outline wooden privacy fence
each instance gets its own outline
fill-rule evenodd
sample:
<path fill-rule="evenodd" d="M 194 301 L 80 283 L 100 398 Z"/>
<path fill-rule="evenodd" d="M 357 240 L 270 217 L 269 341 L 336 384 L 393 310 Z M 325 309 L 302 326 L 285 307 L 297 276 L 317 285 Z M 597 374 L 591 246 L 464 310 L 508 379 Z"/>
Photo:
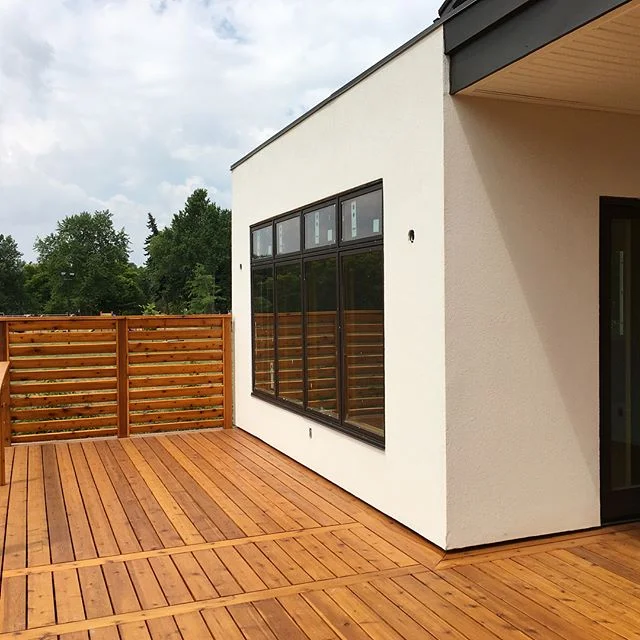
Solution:
<path fill-rule="evenodd" d="M 231 315 L 205 315 L 197 316 L 66 317 L 62 318 L 0 318 L 0 362 L 9 361 L 8 382 L 4 397 L 10 408 L 1 412 L 12 442 L 137 434 L 163 431 L 232 426 L 232 410 Z"/>

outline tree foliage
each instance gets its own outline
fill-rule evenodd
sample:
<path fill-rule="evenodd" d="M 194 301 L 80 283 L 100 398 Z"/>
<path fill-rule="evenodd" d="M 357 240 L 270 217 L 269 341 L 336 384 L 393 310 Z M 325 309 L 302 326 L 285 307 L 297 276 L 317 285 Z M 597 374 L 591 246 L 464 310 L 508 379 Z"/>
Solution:
<path fill-rule="evenodd" d="M 167 228 L 160 228 L 153 214 L 147 213 L 148 234 L 144 246 L 146 261 L 145 266 L 137 266 L 129 261 L 130 243 L 126 231 L 114 229 L 112 214 L 108 211 L 85 212 L 67 216 L 58 223 L 54 232 L 36 240 L 37 262 L 25 264 L 13 237 L 0 235 L 0 314 L 96 314 L 100 312 L 114 312 L 118 314 L 191 313 L 216 313 L 229 311 L 231 302 L 230 247 L 231 227 L 231 212 L 211 202 L 205 189 L 197 189 L 187 200 L 183 210 L 175 214 Z"/>
<path fill-rule="evenodd" d="M 137 267 L 129 262 L 129 238 L 124 230 L 116 231 L 113 226 L 112 215 L 109 211 L 97 211 L 93 214 L 86 212 L 69 216 L 58 223 L 56 232 L 36 240 L 35 247 L 38 254 L 39 279 L 46 284 L 49 295 L 43 309 L 44 313 L 74 313 L 89 315 L 107 311 L 119 313 L 138 313 L 143 302 Z"/>
<path fill-rule="evenodd" d="M 7 314 L 17 314 L 24 313 L 28 304 L 26 297 L 24 266 L 22 256 L 14 239 L 9 235 L 0 234 L 0 313 Z"/>
<path fill-rule="evenodd" d="M 197 308 L 206 309 L 210 312 L 225 312 L 230 309 L 231 295 L 230 252 L 231 212 L 210 201 L 206 189 L 196 189 L 188 199 L 183 210 L 174 215 L 170 225 L 160 231 L 150 215 L 148 226 L 151 232 L 146 244 L 148 254 L 147 267 L 152 295 L 159 309 L 169 313 L 181 313 Z"/>

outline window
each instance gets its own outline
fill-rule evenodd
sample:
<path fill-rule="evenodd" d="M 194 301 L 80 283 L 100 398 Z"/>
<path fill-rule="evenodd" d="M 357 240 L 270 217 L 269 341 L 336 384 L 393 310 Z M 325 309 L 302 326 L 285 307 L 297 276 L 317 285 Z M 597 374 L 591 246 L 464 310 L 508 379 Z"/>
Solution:
<path fill-rule="evenodd" d="M 324 201 L 251 227 L 252 266 L 253 394 L 378 446 L 384 446 L 384 306 L 382 185 L 378 183 L 329 198 Z"/>
<path fill-rule="evenodd" d="M 303 334 L 301 284 L 301 269 L 299 263 L 276 265 L 277 317 L 276 321 L 278 353 L 278 397 L 295 403 L 299 405 L 303 404 L 304 385 L 303 380 L 303 355 L 302 338 Z"/>
<path fill-rule="evenodd" d="M 306 343 L 307 405 L 309 409 L 337 418 L 339 417 L 338 332 L 337 257 L 329 257 L 307 261 L 305 266 L 306 300 Z"/>
<path fill-rule="evenodd" d="M 273 241 L 272 236 L 272 226 L 270 226 L 259 229 L 252 232 L 252 258 L 261 258 L 270 257 L 272 254 Z"/>
<path fill-rule="evenodd" d="M 375 191 L 363 195 L 347 199 L 342 202 L 342 241 L 349 241 L 382 235 L 382 191 Z"/>
<path fill-rule="evenodd" d="M 278 255 L 287 254 L 300 251 L 300 218 L 299 216 L 280 222 L 276 223 L 277 249 Z"/>
<path fill-rule="evenodd" d="M 254 269 L 252 273 L 253 336 L 254 346 L 254 389 L 273 394 L 275 390 L 274 305 L 273 267 L 271 266 Z"/>
<path fill-rule="evenodd" d="M 335 244 L 337 240 L 336 227 L 336 207 L 335 203 L 305 214 L 305 249 L 313 249 Z"/>

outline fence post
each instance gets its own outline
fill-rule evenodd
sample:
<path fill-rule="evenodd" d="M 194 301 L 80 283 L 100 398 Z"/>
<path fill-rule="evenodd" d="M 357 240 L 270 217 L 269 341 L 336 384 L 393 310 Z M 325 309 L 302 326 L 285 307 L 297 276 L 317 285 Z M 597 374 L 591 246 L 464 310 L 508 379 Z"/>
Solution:
<path fill-rule="evenodd" d="M 224 428 L 229 429 L 233 427 L 233 373 L 232 350 L 232 315 L 227 315 L 222 318 L 223 330 L 223 396 Z"/>
<path fill-rule="evenodd" d="M 117 382 L 117 417 L 118 437 L 121 438 L 129 437 L 130 433 L 129 416 L 129 386 L 128 371 L 129 357 L 128 334 L 128 319 L 127 316 L 116 318 L 116 350 Z"/>

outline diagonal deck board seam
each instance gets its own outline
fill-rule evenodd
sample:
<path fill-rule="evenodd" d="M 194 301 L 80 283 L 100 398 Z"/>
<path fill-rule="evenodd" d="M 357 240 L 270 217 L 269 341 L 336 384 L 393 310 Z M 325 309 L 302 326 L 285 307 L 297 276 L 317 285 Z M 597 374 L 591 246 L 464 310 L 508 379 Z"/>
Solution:
<path fill-rule="evenodd" d="M 34 566 L 16 569 L 9 569 L 2 572 L 2 579 L 20 576 L 48 573 L 91 566 L 99 566 L 121 562 L 127 562 L 135 560 L 170 556 L 201 551 L 240 546 L 258 542 L 263 542 L 298 538 L 337 531 L 352 530 L 367 527 L 355 521 L 350 523 L 318 527 L 311 529 L 287 531 L 212 542 L 208 543 L 200 543 L 168 548 L 154 549 L 100 557 Z"/>
<path fill-rule="evenodd" d="M 376 579 L 400 577 L 406 575 L 416 575 L 430 570 L 419 564 L 408 566 L 316 581 L 300 584 L 207 599 L 107 616 L 8 632 L 0 633 L 0 640 L 15 638 L 29 640 L 75 632 L 92 630 L 130 623 L 144 621 L 236 605 L 257 602 L 344 586 L 370 582 Z"/>

